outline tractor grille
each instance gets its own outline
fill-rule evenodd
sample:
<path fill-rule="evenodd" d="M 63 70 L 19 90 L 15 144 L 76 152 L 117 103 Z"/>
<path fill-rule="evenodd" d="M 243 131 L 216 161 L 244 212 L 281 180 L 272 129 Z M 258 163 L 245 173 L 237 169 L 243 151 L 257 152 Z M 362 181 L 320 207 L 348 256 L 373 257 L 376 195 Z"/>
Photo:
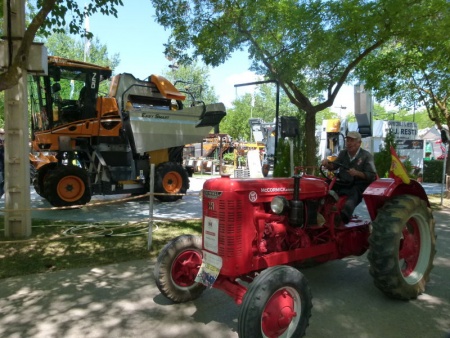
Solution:
<path fill-rule="evenodd" d="M 243 214 L 244 213 L 241 200 L 232 200 L 222 199 L 217 201 L 218 203 L 218 210 L 208 210 L 206 215 L 219 219 L 219 255 L 223 258 L 232 258 L 241 257 L 242 253 L 242 246 Z"/>

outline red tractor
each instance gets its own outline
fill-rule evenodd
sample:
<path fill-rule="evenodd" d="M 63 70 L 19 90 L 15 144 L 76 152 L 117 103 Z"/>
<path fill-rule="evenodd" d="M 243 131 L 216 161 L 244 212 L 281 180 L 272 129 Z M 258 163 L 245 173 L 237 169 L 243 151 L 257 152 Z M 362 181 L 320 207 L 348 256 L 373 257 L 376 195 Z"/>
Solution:
<path fill-rule="evenodd" d="M 295 174 L 293 178 L 235 179 L 225 176 L 206 181 L 203 190 L 203 236 L 182 235 L 170 241 L 159 254 L 154 272 L 157 286 L 163 295 L 175 302 L 186 302 L 197 298 L 208 286 L 220 289 L 232 297 L 240 307 L 238 322 L 238 337 L 300 337 L 304 335 L 311 315 L 312 297 L 307 281 L 298 269 L 304 266 L 317 264 L 354 255 L 362 255 L 368 250 L 369 269 L 377 288 L 389 296 L 404 300 L 414 299 L 423 292 L 431 270 L 435 253 L 434 220 L 426 194 L 421 185 L 413 180 L 407 185 L 397 178 L 378 179 L 365 190 L 364 198 L 372 223 L 354 215 L 349 224 L 340 224 L 338 216 L 346 197 L 337 195 L 332 189 L 335 184 L 343 184 L 336 175 L 333 179 Z"/>

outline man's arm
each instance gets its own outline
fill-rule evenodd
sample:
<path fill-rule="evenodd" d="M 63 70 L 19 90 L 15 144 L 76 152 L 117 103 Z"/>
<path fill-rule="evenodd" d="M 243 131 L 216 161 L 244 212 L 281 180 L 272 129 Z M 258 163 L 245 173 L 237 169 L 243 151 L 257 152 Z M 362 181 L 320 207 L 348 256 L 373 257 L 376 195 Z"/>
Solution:
<path fill-rule="evenodd" d="M 366 180 L 370 182 L 376 180 L 377 175 L 375 166 L 374 162 L 374 158 L 372 154 L 368 151 L 364 151 L 362 158 L 363 161 L 361 170 L 359 172 L 358 177 L 362 179 Z"/>

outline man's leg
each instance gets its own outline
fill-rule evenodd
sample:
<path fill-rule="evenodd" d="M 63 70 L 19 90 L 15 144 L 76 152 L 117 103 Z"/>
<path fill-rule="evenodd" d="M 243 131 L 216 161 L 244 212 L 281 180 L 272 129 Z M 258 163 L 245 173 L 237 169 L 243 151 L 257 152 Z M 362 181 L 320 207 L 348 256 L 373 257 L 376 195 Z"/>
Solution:
<path fill-rule="evenodd" d="M 362 194 L 355 188 L 351 189 L 348 189 L 347 194 L 347 199 L 342 210 L 341 211 L 341 218 L 344 224 L 347 224 L 350 220 L 356 207 L 362 200 Z"/>

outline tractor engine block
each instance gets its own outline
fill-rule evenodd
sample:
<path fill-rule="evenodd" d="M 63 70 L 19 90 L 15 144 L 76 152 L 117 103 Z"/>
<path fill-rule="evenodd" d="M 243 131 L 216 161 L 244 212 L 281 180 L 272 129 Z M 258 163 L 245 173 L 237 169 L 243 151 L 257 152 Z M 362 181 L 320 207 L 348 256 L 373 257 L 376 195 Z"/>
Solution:
<path fill-rule="evenodd" d="M 276 214 L 272 212 L 270 204 L 274 197 L 279 196 L 292 200 L 294 185 L 293 178 L 255 179 L 231 179 L 225 176 L 206 181 L 203 188 L 203 250 L 220 257 L 222 261 L 221 274 L 225 276 L 238 276 L 260 268 L 268 264 L 266 259 L 287 260 L 287 255 L 276 259 L 274 254 L 310 246 L 311 242 L 304 228 L 300 225 L 291 226 L 288 214 Z M 320 199 L 327 195 L 328 187 L 325 181 L 315 178 L 302 178 L 300 186 L 302 199 Z"/>

